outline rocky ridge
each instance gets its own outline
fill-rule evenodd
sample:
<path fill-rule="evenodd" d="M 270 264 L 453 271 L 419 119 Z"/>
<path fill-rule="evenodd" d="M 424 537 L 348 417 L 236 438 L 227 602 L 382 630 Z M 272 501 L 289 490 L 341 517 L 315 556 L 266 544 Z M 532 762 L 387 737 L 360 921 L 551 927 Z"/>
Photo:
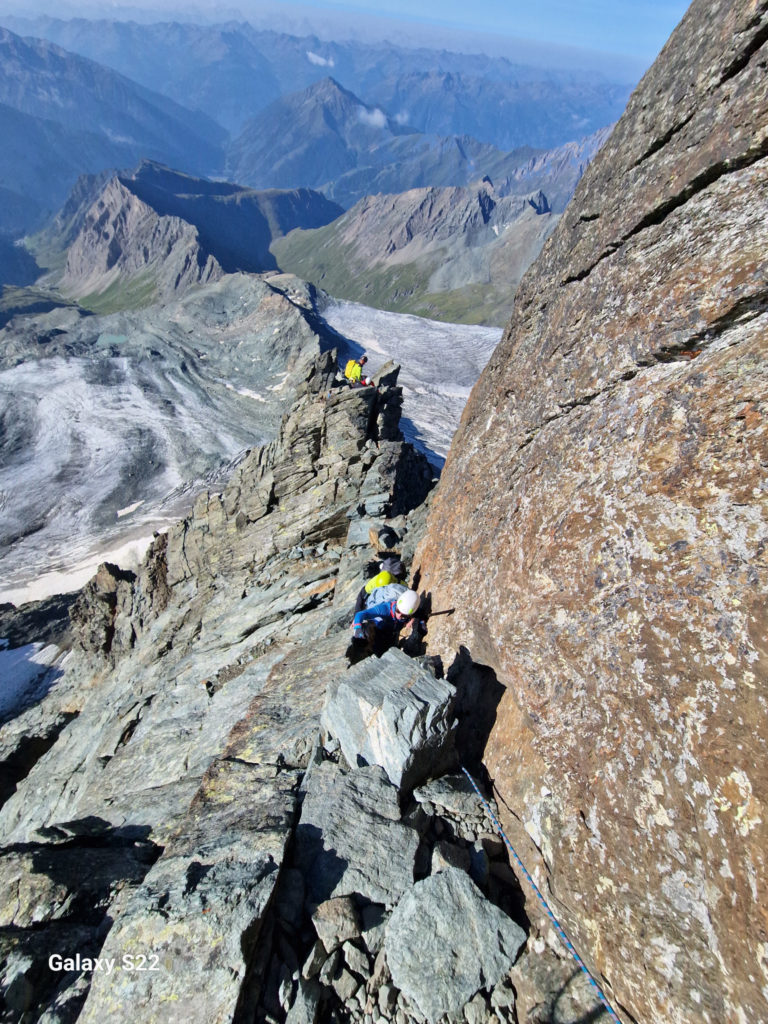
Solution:
<path fill-rule="evenodd" d="M 86 306 L 106 293 L 120 291 L 122 298 L 110 296 L 112 303 L 120 307 L 166 300 L 195 286 L 220 280 L 225 272 L 214 256 L 204 253 L 197 229 L 177 216 L 160 216 L 147 204 L 132 194 L 117 177 L 106 185 L 85 216 L 82 229 L 67 250 L 66 264 L 56 286 L 65 297 L 78 297 Z"/>
<path fill-rule="evenodd" d="M 346 651 L 351 607 L 371 557 L 392 540 L 408 562 L 421 532 L 432 475 L 428 462 L 400 439 L 397 366 L 384 367 L 374 389 L 337 387 L 335 352 L 308 365 L 276 440 L 246 457 L 222 492 L 201 495 L 191 516 L 156 539 L 138 575 L 104 564 L 72 609 L 74 647 L 47 695 L 0 729 L 3 766 L 0 935 L 0 989 L 7 1014 L 49 1021 L 315 1021 L 406 1022 L 445 1019 L 515 1021 L 515 1000 L 532 1005 L 564 983 L 568 968 L 542 943 L 534 962 L 547 973 L 549 990 L 521 950 L 528 928 L 513 873 L 475 795 L 455 770 L 457 749 L 476 754 L 483 723 L 468 713 L 482 686 L 474 675 L 444 680 L 439 661 L 420 657 L 421 640 L 350 667 Z M 419 960 L 433 938 L 445 966 L 438 986 Z M 375 740 L 367 725 L 373 700 L 381 730 Z M 71 960 L 60 972 L 47 961 L 54 952 Z M 95 958 L 114 969 L 92 969 Z"/>
<path fill-rule="evenodd" d="M 357 301 L 383 309 L 457 321 L 464 319 L 477 324 L 505 324 L 518 283 L 558 221 L 542 191 L 526 196 L 499 195 L 489 178 L 473 186 L 413 189 L 399 194 L 368 196 L 327 226 L 311 230 L 297 230 L 273 242 L 272 251 L 283 268 L 313 283 L 335 297 Z"/>
<path fill-rule="evenodd" d="M 177 172 L 146 159 L 130 174 L 89 177 L 78 182 L 68 202 L 51 225 L 30 243 L 40 263 L 56 264 L 66 254 L 63 272 L 52 271 L 43 281 L 87 306 L 121 308 L 169 300 L 192 287 L 220 279 L 224 273 L 258 273 L 278 268 L 269 250 L 270 242 L 296 227 L 312 228 L 329 222 L 341 214 L 343 209 L 308 189 L 255 191 L 225 182 L 213 182 Z"/>
<path fill-rule="evenodd" d="M 580 949 L 606 981 L 618 1008 L 636 1021 L 705 1022 L 768 1020 L 766 938 L 766 681 L 767 507 L 766 356 L 768 308 L 764 257 L 768 219 L 768 8 L 765 3 L 703 3 L 696 0 L 631 99 L 626 113 L 580 183 L 570 206 L 522 285 L 505 335 L 472 393 L 443 472 L 418 560 L 431 599 L 458 611 L 430 628 L 429 648 L 445 657 L 462 648 L 504 687 L 485 758 L 509 829 Z"/>
<path fill-rule="evenodd" d="M 314 227 L 332 220 L 342 212 L 340 207 L 308 189 L 258 191 L 231 184 L 190 177 L 151 161 L 143 161 L 132 174 L 117 174 L 104 183 L 97 177 L 78 183 L 67 206 L 57 216 L 55 222 L 32 243 L 41 261 L 56 262 L 60 252 L 67 252 L 64 270 L 51 272 L 43 282 L 54 286 L 61 294 L 96 308 L 122 308 L 169 300 L 195 286 L 220 280 L 223 274 L 243 271 L 251 273 L 279 269 L 268 249 L 272 240 L 295 227 Z"/>

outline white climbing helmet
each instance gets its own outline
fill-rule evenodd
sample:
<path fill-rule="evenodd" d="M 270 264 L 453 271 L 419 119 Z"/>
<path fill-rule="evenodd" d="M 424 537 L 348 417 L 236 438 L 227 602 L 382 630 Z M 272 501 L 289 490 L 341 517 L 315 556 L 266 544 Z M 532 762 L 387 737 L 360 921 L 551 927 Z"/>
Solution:
<path fill-rule="evenodd" d="M 417 592 L 409 589 L 404 591 L 397 600 L 397 610 L 402 614 L 408 616 L 412 616 L 417 610 L 420 604 L 420 599 Z"/>

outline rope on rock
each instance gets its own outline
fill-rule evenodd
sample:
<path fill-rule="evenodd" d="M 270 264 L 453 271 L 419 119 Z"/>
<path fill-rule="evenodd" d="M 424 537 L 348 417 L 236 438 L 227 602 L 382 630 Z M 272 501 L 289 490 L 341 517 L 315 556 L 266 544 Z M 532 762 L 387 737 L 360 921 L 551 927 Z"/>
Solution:
<path fill-rule="evenodd" d="M 596 994 L 611 1017 L 618 1024 L 622 1023 L 595 980 L 578 954 L 551 910 L 538 887 L 525 867 L 494 814 L 490 806 L 467 769 L 461 766 L 463 771 L 480 799 L 496 829 L 508 848 L 540 902 L 562 941 L 578 965 L 587 977 Z"/>

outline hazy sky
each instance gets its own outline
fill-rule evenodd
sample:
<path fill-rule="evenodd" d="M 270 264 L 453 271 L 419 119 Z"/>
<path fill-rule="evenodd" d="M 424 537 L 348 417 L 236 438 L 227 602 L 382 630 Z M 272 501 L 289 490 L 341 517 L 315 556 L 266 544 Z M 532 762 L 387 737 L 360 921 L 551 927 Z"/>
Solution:
<path fill-rule="evenodd" d="M 466 0 L 269 0 L 0 0 L 0 13 L 36 14 L 45 13 L 63 18 L 76 16 L 147 20 L 223 21 L 236 18 L 298 34 L 313 32 L 330 39 L 348 35 L 420 45 L 430 45 L 508 55 L 517 61 L 527 53 L 520 39 L 607 54 L 621 54 L 633 58 L 626 70 L 630 78 L 650 65 L 689 5 L 683 0 L 482 0 L 474 4 Z M 536 63 L 540 47 L 530 46 L 531 62 Z"/>
<path fill-rule="evenodd" d="M 303 0 L 306 6 L 322 10 L 353 11 L 439 24 L 448 27 L 494 33 L 617 53 L 624 53 L 653 60 L 689 5 L 681 0 L 486 0 L 473 4 L 465 0 L 346 0 L 332 4 L 325 0 Z"/>

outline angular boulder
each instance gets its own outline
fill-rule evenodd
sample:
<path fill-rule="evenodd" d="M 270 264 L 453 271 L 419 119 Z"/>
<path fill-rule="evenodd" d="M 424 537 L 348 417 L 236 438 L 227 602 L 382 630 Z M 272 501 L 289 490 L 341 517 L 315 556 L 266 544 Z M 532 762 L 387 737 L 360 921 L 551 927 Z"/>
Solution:
<path fill-rule="evenodd" d="M 454 867 L 449 867 L 437 874 L 417 883 L 404 895 L 392 913 L 386 930 L 384 948 L 394 983 L 424 1016 L 433 1022 L 446 1014 L 457 1014 L 477 991 L 494 987 L 511 968 L 526 939 L 523 929 L 485 898 L 466 873 Z"/>
<path fill-rule="evenodd" d="M 330 761 L 310 769 L 305 780 L 306 791 L 295 839 L 295 863 L 304 875 L 309 903 L 318 904 L 335 897 L 359 894 L 369 901 L 392 906 L 413 882 L 413 869 L 419 838 L 415 831 L 401 822 L 397 790 L 387 779 L 383 770 L 377 766 L 364 767 L 353 771 L 344 771 Z"/>
<path fill-rule="evenodd" d="M 79 1020 L 86 1022 L 153 1022 L 161 1019 L 169 1024 L 191 1024 L 232 1019 L 276 883 L 294 814 L 296 774 L 220 760 L 211 767 L 182 828 L 123 907 L 115 900 L 114 922 L 99 955 L 115 964 L 111 972 L 94 972 L 88 997 Z"/>
<path fill-rule="evenodd" d="M 400 650 L 391 647 L 381 658 L 368 658 L 352 668 L 329 689 L 329 697 L 321 719 L 322 727 L 339 741 L 349 765 L 376 764 L 383 768 L 392 784 L 408 791 L 429 776 L 439 774 L 453 762 L 455 729 L 453 714 L 455 691 L 446 681 L 436 679 Z"/>

